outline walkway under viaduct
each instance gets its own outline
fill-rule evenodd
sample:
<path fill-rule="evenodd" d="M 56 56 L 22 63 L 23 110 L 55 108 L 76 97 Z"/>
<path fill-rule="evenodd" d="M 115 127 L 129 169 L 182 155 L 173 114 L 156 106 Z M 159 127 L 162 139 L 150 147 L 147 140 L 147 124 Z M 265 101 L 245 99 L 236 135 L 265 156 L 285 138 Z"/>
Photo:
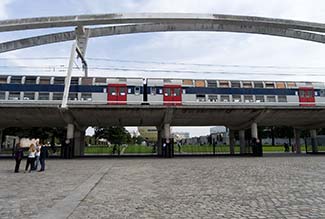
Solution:
<path fill-rule="evenodd" d="M 63 109 L 58 105 L 30 104 L 14 104 L 2 104 L 0 108 L 0 128 L 3 129 L 9 127 L 67 127 L 67 134 L 69 139 L 75 139 L 74 143 L 75 153 L 76 156 L 83 155 L 84 145 L 82 142 L 85 129 L 90 126 L 104 127 L 113 126 L 156 126 L 161 137 L 171 138 L 170 126 L 208 126 L 221 125 L 230 128 L 231 132 L 235 131 L 239 131 L 241 138 L 245 138 L 242 132 L 246 129 L 251 129 L 253 138 L 258 138 L 257 129 L 257 125 L 264 126 L 279 126 L 284 125 L 294 127 L 298 135 L 300 129 L 310 129 L 313 134 L 315 129 L 325 127 L 325 107 L 291 107 L 285 106 L 273 107 L 241 105 L 224 106 L 226 105 L 212 106 L 177 106 L 171 107 L 161 106 L 139 105 L 131 106 L 93 105 L 70 105 L 68 109 Z M 245 150 L 245 140 L 241 139 L 242 154 Z M 317 136 L 312 135 L 314 139 Z"/>

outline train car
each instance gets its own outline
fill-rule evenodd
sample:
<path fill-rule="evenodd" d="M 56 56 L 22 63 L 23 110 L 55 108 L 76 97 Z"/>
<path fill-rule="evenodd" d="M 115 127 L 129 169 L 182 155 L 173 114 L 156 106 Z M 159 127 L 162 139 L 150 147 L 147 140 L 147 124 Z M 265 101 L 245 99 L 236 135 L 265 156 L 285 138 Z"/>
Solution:
<path fill-rule="evenodd" d="M 186 105 L 246 104 L 247 105 L 281 105 L 300 106 L 305 107 L 323 105 L 325 104 L 325 87 L 323 82 L 264 81 L 230 80 L 167 79 L 119 78 L 93 77 L 88 78 L 84 77 L 72 77 L 70 90 L 68 100 L 70 104 L 98 104 L 121 105 L 143 104 L 173 106 Z M 63 96 L 65 78 L 54 76 L 8 76 L 2 75 L 0 78 L 0 102 L 30 102 L 60 104 Z"/>
<path fill-rule="evenodd" d="M 148 79 L 148 84 L 147 82 L 148 88 L 148 100 L 149 104 L 157 105 L 165 105 L 169 106 L 176 105 L 182 105 L 182 80 L 168 79 Z"/>

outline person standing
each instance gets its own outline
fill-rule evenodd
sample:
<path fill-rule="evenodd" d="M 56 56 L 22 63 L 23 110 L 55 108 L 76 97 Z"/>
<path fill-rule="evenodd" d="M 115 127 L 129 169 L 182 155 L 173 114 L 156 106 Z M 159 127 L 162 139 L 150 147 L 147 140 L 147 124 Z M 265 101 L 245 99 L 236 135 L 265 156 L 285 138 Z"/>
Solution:
<path fill-rule="evenodd" d="M 46 145 L 42 144 L 41 148 L 40 149 L 40 158 L 41 170 L 40 168 L 39 172 L 45 171 L 45 160 L 48 156 L 48 150 Z"/>
<path fill-rule="evenodd" d="M 18 173 L 19 171 L 19 169 L 21 161 L 23 157 L 23 149 L 24 148 L 20 147 L 20 143 L 17 143 L 15 149 L 14 154 L 15 162 L 16 160 L 15 171 L 13 172 Z"/>
<path fill-rule="evenodd" d="M 37 170 L 38 164 L 40 164 L 40 149 L 41 147 L 39 143 L 37 141 L 36 146 L 35 160 L 34 169 L 32 170 Z"/>
<path fill-rule="evenodd" d="M 25 171 L 25 173 L 28 169 L 30 164 L 30 168 L 29 172 L 34 169 L 35 157 L 36 150 L 35 149 L 35 145 L 33 144 L 31 144 L 28 151 L 29 152 L 26 164 Z"/>

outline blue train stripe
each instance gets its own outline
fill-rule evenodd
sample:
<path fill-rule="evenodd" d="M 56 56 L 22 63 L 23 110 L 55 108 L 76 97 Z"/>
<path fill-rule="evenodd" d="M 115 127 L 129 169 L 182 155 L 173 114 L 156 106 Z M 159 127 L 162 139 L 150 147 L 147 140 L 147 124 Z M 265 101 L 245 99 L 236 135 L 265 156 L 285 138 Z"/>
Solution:
<path fill-rule="evenodd" d="M 287 96 L 292 95 L 296 95 L 297 89 L 282 89 L 252 88 L 217 88 L 195 87 L 187 87 L 183 88 L 187 94 L 214 94 L 237 95 L 285 95 Z M 0 91 L 23 92 L 64 92 L 64 85 L 49 85 L 39 84 L 35 85 L 23 84 L 0 84 Z M 90 85 L 71 85 L 70 92 L 93 93 L 102 93 L 108 86 Z M 135 86 L 127 86 L 128 94 L 135 94 Z M 148 96 L 150 95 L 151 89 L 153 87 L 147 87 Z M 143 87 L 140 87 L 140 94 L 143 94 Z M 317 93 L 316 97 L 320 95 L 319 89 L 316 89 Z M 159 89 L 163 89 L 163 87 L 159 86 L 153 88 Z M 157 93 L 157 95 L 163 95 L 158 93 Z"/>
<path fill-rule="evenodd" d="M 187 94 L 219 94 L 240 95 L 287 95 L 285 96 L 292 95 L 296 95 L 296 91 L 299 91 L 296 89 L 276 89 L 256 88 L 199 88 L 195 87 L 197 88 L 185 88 Z"/>

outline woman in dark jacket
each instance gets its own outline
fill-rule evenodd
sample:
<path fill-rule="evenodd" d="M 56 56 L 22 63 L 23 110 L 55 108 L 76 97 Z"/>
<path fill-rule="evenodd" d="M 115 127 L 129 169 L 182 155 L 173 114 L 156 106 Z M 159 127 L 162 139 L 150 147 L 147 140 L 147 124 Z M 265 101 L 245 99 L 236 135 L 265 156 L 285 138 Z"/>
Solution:
<path fill-rule="evenodd" d="M 21 161 L 23 157 L 23 149 L 24 148 L 20 147 L 20 143 L 17 143 L 15 147 L 14 156 L 16 162 L 15 169 L 15 173 L 19 172 L 19 169 Z"/>

